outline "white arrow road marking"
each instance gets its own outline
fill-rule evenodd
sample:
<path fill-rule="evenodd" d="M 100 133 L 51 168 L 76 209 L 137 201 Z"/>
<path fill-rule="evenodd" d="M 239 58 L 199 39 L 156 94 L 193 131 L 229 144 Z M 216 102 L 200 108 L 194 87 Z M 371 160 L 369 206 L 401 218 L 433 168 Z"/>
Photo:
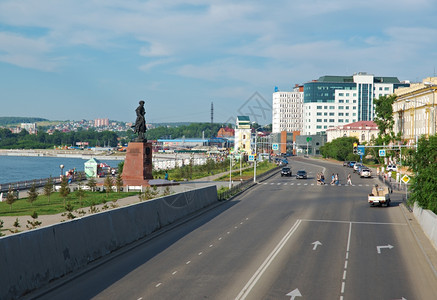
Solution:
<path fill-rule="evenodd" d="M 312 243 L 314 245 L 313 250 L 316 250 L 319 245 L 323 245 L 322 244 L 320 241 L 316 241 Z"/>
<path fill-rule="evenodd" d="M 381 249 L 388 248 L 386 249 L 391 249 L 395 247 L 389 244 L 385 246 L 377 246 L 377 250 L 378 254 L 381 254 Z"/>
<path fill-rule="evenodd" d="M 250 292 L 262 275 L 266 270 L 277 255 L 300 225 L 302 221 L 299 218 L 295 223 L 285 235 L 268 256 L 258 269 L 243 288 L 234 300 L 242 300 L 246 298 Z"/>
<path fill-rule="evenodd" d="M 297 297 L 301 297 L 302 296 L 299 290 L 297 289 L 296 289 L 292 291 L 287 294 L 286 295 L 286 296 L 290 296 L 291 297 L 290 300 L 294 300 L 296 296 Z"/>

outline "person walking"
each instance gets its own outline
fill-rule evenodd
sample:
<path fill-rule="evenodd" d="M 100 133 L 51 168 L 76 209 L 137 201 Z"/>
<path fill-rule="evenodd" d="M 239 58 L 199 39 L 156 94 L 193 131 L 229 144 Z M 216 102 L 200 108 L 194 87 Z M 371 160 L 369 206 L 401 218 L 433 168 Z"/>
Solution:
<path fill-rule="evenodd" d="M 351 174 L 349 173 L 347 177 L 347 185 L 352 185 L 351 178 Z"/>
<path fill-rule="evenodd" d="M 335 184 L 335 175 L 336 174 L 332 173 L 331 180 L 330 184 L 333 185 Z"/>
<path fill-rule="evenodd" d="M 335 175 L 335 185 L 339 185 L 339 177 L 338 173 L 336 174 Z"/>

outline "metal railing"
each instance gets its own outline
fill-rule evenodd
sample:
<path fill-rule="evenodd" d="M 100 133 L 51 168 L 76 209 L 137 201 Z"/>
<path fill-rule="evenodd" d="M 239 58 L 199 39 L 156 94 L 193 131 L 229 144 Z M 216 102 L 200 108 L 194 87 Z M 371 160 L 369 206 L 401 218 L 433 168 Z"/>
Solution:
<path fill-rule="evenodd" d="M 41 178 L 43 179 L 38 179 L 23 181 L 7 183 L 0 184 L 0 192 L 8 192 L 10 187 L 14 191 L 24 190 L 29 189 L 34 183 L 37 188 L 45 186 L 45 185 L 50 178 Z M 85 179 L 86 177 L 84 172 L 79 172 L 75 174 L 76 175 L 72 178 L 72 182 L 73 182 L 77 181 L 79 177 L 80 178 Z M 51 177 L 53 185 L 62 183 L 60 177 Z"/>

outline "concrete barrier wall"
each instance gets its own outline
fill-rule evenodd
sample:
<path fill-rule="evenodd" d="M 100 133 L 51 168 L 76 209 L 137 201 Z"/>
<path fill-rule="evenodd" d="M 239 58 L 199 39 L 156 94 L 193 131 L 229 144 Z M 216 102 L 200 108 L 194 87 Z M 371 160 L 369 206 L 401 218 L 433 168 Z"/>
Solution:
<path fill-rule="evenodd" d="M 208 187 L 172 195 L 95 214 L 81 218 L 13 235 L 0 238 L 0 299 L 13 299 L 18 298 L 28 292 L 41 287 L 52 281 L 84 267 L 89 263 L 150 234 L 162 228 L 218 201 L 216 186 Z"/>
<path fill-rule="evenodd" d="M 413 212 L 415 216 L 425 233 L 431 241 L 436 249 L 437 249 L 437 216 L 433 212 L 429 210 L 425 210 L 417 205 L 417 203 L 414 204 Z"/>

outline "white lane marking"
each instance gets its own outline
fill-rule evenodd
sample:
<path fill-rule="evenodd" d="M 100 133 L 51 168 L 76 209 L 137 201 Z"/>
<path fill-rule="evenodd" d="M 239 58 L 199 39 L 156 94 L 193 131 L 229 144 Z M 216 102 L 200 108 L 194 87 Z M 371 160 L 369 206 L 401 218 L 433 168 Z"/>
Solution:
<path fill-rule="evenodd" d="M 179 271 L 175 271 L 171 274 L 174 275 Z"/>
<path fill-rule="evenodd" d="M 342 281 L 341 290 L 341 294 L 340 299 L 343 299 L 344 289 L 345 291 L 345 287 L 346 281 L 345 283 L 347 273 L 348 261 L 350 248 L 351 238 L 352 222 L 349 222 L 349 228 L 346 253 L 344 268 L 343 276 Z"/>
<path fill-rule="evenodd" d="M 162 285 L 162 283 L 158 283 L 155 287 L 160 287 L 158 286 Z"/>
<path fill-rule="evenodd" d="M 290 237 L 292 236 L 302 222 L 299 218 L 282 239 L 268 256 L 244 287 L 235 299 L 238 300 L 242 299 L 246 299 L 246 298 L 252 289 L 263 274 L 277 255 L 285 245 Z"/>
<path fill-rule="evenodd" d="M 142 300 L 144 298 L 141 297 L 136 300 Z"/>
<path fill-rule="evenodd" d="M 223 238 L 221 237 L 220 236 L 218 240 L 221 240 Z"/>
<path fill-rule="evenodd" d="M 230 234 L 229 230 L 227 233 L 228 234 Z"/>
<path fill-rule="evenodd" d="M 191 261 L 187 261 L 186 264 L 187 265 L 191 263 Z"/>
<path fill-rule="evenodd" d="M 203 254 L 203 252 L 199 252 L 198 254 L 199 256 Z"/>
<path fill-rule="evenodd" d="M 208 246 L 211 247 L 209 248 L 213 247 L 213 244 L 212 244 Z"/>

